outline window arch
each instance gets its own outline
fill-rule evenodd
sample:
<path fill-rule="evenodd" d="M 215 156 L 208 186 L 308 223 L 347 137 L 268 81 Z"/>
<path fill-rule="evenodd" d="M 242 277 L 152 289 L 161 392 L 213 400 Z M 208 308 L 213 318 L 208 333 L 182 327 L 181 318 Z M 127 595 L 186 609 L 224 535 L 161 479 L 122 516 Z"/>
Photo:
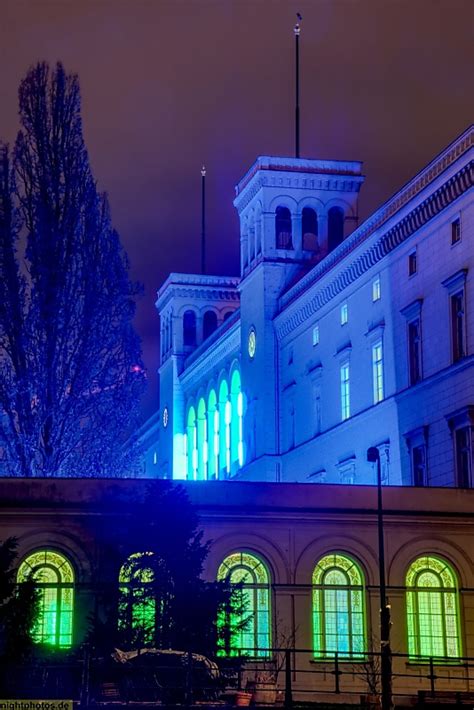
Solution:
<path fill-rule="evenodd" d="M 195 312 L 191 310 L 184 311 L 183 320 L 183 342 L 184 346 L 196 346 L 196 316 Z"/>
<path fill-rule="evenodd" d="M 207 339 L 217 328 L 217 314 L 213 310 L 209 310 L 204 313 L 203 320 L 203 340 Z"/>
<path fill-rule="evenodd" d="M 309 207 L 304 207 L 302 211 L 302 233 L 303 249 L 314 252 L 318 250 L 318 223 L 316 211 Z"/>
<path fill-rule="evenodd" d="M 188 411 L 186 433 L 186 448 L 187 470 L 187 475 L 188 479 L 195 480 L 197 477 L 198 464 L 197 441 L 196 415 L 194 407 L 190 406 Z"/>
<path fill-rule="evenodd" d="M 460 654 L 458 595 L 458 586 L 455 572 L 447 562 L 435 556 L 418 557 L 410 566 L 406 576 L 406 589 L 408 644 L 410 657 L 427 657 L 458 658 Z"/>
<path fill-rule="evenodd" d="M 20 565 L 17 575 L 17 583 L 26 582 L 31 576 L 39 589 L 40 597 L 40 614 L 31 631 L 32 637 L 35 642 L 63 648 L 72 646 L 73 628 L 74 581 L 74 572 L 72 566 L 65 556 L 52 550 L 40 550 L 28 556 Z"/>
<path fill-rule="evenodd" d="M 153 594 L 152 584 L 154 580 L 154 572 L 150 564 L 153 552 L 139 552 L 131 554 L 122 566 L 119 573 L 119 597 L 118 620 L 119 630 L 130 633 L 130 643 L 141 643 L 150 644 L 154 642 L 156 611 L 156 601 Z"/>
<path fill-rule="evenodd" d="M 292 223 L 290 210 L 286 207 L 278 206 L 275 212 L 275 231 L 276 249 L 292 249 Z"/>
<path fill-rule="evenodd" d="M 229 475 L 231 468 L 231 404 L 229 398 L 229 390 L 227 382 L 224 378 L 219 387 L 219 404 L 218 408 L 219 412 L 219 460 L 220 470 Z"/>
<path fill-rule="evenodd" d="M 217 575 L 218 580 L 226 580 L 232 584 L 242 584 L 241 600 L 245 610 L 242 615 L 234 615 L 230 618 L 221 617 L 219 624 L 234 626 L 244 621 L 244 627 L 236 631 L 230 641 L 230 647 L 224 650 L 231 655 L 236 655 L 241 651 L 256 657 L 266 657 L 270 655 L 271 639 L 270 592 L 268 570 L 262 561 L 254 555 L 246 552 L 235 552 L 226 557 L 219 567 Z"/>
<path fill-rule="evenodd" d="M 219 474 L 219 414 L 217 398 L 215 389 L 211 389 L 209 393 L 207 415 L 208 437 L 208 477 L 211 479 L 218 478 Z"/>
<path fill-rule="evenodd" d="M 208 469 L 208 425 L 205 399 L 201 397 L 198 404 L 197 413 L 197 469 L 198 477 L 201 481 L 207 479 Z"/>
<path fill-rule="evenodd" d="M 329 208 L 328 215 L 328 247 L 329 251 L 333 250 L 336 247 L 343 241 L 344 233 L 344 212 L 342 208 L 336 206 Z"/>
<path fill-rule="evenodd" d="M 312 579 L 313 589 L 313 632 L 314 654 L 316 658 L 324 658 L 332 656 L 337 652 L 339 656 L 360 657 L 366 650 L 364 582 L 363 573 L 355 561 L 343 554 L 332 553 L 320 559 L 314 570 Z"/>
<path fill-rule="evenodd" d="M 239 369 L 234 369 L 231 379 L 231 390 L 230 394 L 231 400 L 231 465 L 233 470 L 240 468 L 243 464 L 243 397 L 241 389 L 241 378 Z"/>

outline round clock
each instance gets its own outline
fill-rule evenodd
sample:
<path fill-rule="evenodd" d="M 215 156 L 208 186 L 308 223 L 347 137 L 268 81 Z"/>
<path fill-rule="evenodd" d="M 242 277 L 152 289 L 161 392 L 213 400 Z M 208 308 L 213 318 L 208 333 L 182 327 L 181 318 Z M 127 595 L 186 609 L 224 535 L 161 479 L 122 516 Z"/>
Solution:
<path fill-rule="evenodd" d="M 162 420 L 164 429 L 165 428 L 166 428 L 168 424 L 169 420 L 169 414 L 168 409 L 166 406 L 163 411 Z"/>
<path fill-rule="evenodd" d="M 249 332 L 248 337 L 248 353 L 250 358 L 253 359 L 255 355 L 256 349 L 256 332 L 254 328 L 252 327 Z"/>

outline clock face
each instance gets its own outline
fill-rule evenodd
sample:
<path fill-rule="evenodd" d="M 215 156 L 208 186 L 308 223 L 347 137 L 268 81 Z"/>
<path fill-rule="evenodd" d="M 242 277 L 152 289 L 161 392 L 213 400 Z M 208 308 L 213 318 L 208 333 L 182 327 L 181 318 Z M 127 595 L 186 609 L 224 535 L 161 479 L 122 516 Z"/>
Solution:
<path fill-rule="evenodd" d="M 249 332 L 248 339 L 248 350 L 249 356 L 252 360 L 254 358 L 256 350 L 256 333 L 254 328 L 252 327 Z"/>
<path fill-rule="evenodd" d="M 163 411 L 162 419 L 164 428 L 166 428 L 168 424 L 169 418 L 169 414 L 168 409 L 166 406 Z"/>

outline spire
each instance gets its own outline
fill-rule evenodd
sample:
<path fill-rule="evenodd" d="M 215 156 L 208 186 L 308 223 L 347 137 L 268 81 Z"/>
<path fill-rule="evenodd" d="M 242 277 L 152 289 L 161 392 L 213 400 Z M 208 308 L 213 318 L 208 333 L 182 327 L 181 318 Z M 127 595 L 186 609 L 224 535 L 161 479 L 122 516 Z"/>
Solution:
<path fill-rule="evenodd" d="M 300 24 L 302 17 L 298 11 L 297 16 L 297 22 L 294 27 L 295 43 L 295 122 L 295 157 L 300 158 L 300 117 L 299 94 L 299 48 L 300 30 L 301 32 Z"/>
<path fill-rule="evenodd" d="M 205 189 L 206 169 L 204 164 L 201 169 L 201 273 L 204 274 L 206 273 L 205 232 Z"/>

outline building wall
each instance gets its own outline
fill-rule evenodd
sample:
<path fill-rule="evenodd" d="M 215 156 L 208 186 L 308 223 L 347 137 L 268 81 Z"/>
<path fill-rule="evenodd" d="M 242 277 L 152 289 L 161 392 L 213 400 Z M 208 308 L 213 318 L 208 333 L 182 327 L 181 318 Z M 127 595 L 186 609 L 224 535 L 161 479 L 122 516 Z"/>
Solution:
<path fill-rule="evenodd" d="M 306 649 L 306 653 L 296 653 L 293 658 L 298 670 L 314 670 L 311 607 L 311 581 L 314 568 L 320 558 L 332 552 L 347 554 L 359 563 L 365 578 L 367 635 L 377 650 L 379 627 L 379 584 L 376 507 L 376 491 L 373 487 L 232 482 L 185 483 L 189 497 L 196 507 L 205 540 L 212 540 L 203 575 L 210 580 L 215 579 L 219 565 L 228 554 L 241 551 L 252 553 L 264 562 L 270 574 L 273 642 L 275 646 L 292 641 L 295 648 Z M 75 641 L 80 643 L 87 614 L 93 606 L 92 590 L 99 582 L 102 587 L 117 580 L 119 570 L 110 568 L 107 554 L 115 525 L 128 525 L 140 512 L 147 496 L 158 496 L 161 484 L 128 480 L 96 481 L 38 479 L 30 481 L 6 479 L 3 486 L 4 508 L 0 523 L 0 540 L 15 534 L 19 543 L 19 561 L 32 552 L 45 547 L 63 552 L 73 564 L 77 580 Z M 474 531 L 472 525 L 474 491 L 432 489 L 428 498 L 422 489 L 395 487 L 384 490 L 384 520 L 387 582 L 392 621 L 392 651 L 397 654 L 407 654 L 405 588 L 405 576 L 410 563 L 419 556 L 437 555 L 451 564 L 458 578 L 462 656 L 474 656 Z M 395 672 L 408 673 L 409 678 L 395 680 L 395 693 L 412 692 L 429 687 L 423 666 L 408 664 L 406 655 L 395 658 Z M 332 662 L 318 662 L 318 669 L 327 669 L 327 675 L 296 674 L 295 691 L 311 688 L 330 693 L 333 689 Z M 465 667 L 453 662 L 445 674 L 449 681 L 437 681 L 439 687 L 469 690 Z M 342 663 L 342 690 L 364 689 L 350 662 Z M 143 549 L 149 549 L 151 542 L 143 540 Z"/>

